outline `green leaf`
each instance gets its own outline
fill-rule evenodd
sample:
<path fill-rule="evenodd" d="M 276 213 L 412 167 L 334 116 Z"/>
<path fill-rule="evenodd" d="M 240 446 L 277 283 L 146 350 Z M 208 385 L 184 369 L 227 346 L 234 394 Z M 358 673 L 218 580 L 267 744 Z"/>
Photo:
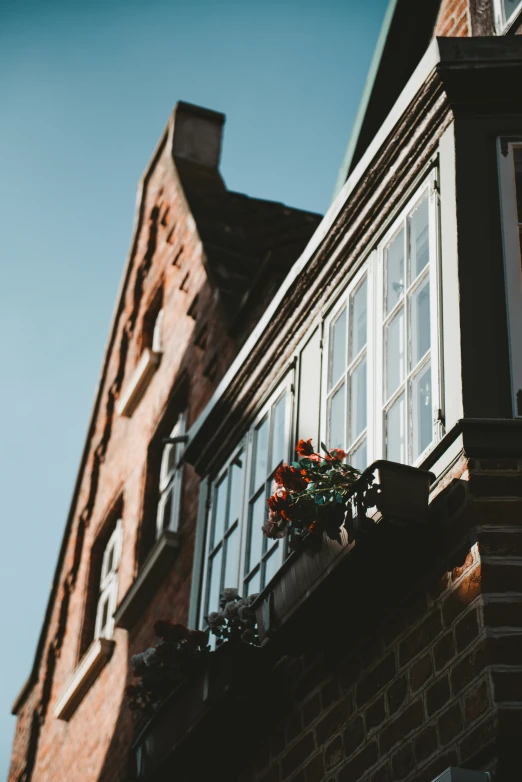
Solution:
<path fill-rule="evenodd" d="M 292 461 L 292 466 L 296 469 L 300 469 L 301 467 L 301 463 L 299 462 L 294 461 L 293 463 Z"/>

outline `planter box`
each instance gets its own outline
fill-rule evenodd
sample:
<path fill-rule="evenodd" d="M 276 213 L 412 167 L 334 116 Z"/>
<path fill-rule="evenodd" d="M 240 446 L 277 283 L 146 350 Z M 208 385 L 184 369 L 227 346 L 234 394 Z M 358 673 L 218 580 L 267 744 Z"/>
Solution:
<path fill-rule="evenodd" d="M 355 504 L 360 514 L 365 513 L 363 518 L 355 516 L 350 534 L 343 526 L 340 531 L 340 541 L 332 540 L 324 534 L 320 549 L 306 545 L 311 541 L 305 538 L 301 549 L 291 554 L 274 577 L 260 594 L 254 605 L 261 644 L 279 631 L 298 611 L 312 593 L 319 588 L 330 575 L 341 567 L 356 545 L 354 537 L 385 522 L 402 525 L 422 525 L 427 521 L 428 511 L 429 487 L 433 477 L 431 473 L 404 465 L 380 460 L 371 465 L 360 478 L 360 487 Z"/>

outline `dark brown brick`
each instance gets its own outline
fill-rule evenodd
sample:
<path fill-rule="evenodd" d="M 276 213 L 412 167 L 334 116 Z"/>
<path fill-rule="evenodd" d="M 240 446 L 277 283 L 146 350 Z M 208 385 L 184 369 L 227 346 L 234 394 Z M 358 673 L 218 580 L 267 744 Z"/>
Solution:
<path fill-rule="evenodd" d="M 409 706 L 382 730 L 379 736 L 379 747 L 382 754 L 386 753 L 394 746 L 401 741 L 410 733 L 417 729 L 422 723 L 424 716 L 423 701 L 419 698 Z"/>
<path fill-rule="evenodd" d="M 470 493 L 476 497 L 485 497 L 492 498 L 497 497 L 501 498 L 516 497 L 522 497 L 522 477 L 520 474 L 512 475 L 494 475 L 471 473 L 469 483 Z"/>
<path fill-rule="evenodd" d="M 522 565 L 514 564 L 498 564 L 482 563 L 482 588 L 485 593 L 522 592 Z"/>
<path fill-rule="evenodd" d="M 322 673 L 320 664 L 316 663 L 313 667 L 306 671 L 300 678 L 295 691 L 295 697 L 298 701 L 305 697 L 317 687 L 321 683 Z"/>
<path fill-rule="evenodd" d="M 378 761 L 378 754 L 377 743 L 374 741 L 369 744 L 360 752 L 347 762 L 340 771 L 338 777 L 338 782 L 354 782 L 366 773 Z"/>
<path fill-rule="evenodd" d="M 522 701 L 522 671 L 494 671 L 492 675 L 495 695 L 495 701 L 500 702 L 505 702 Z"/>
<path fill-rule="evenodd" d="M 487 682 L 483 680 L 466 693 L 464 701 L 464 714 L 466 724 L 470 724 L 480 717 L 489 707 L 489 694 Z M 521 677 L 519 693 L 522 700 L 522 673 Z"/>
<path fill-rule="evenodd" d="M 342 691 L 346 692 L 351 689 L 360 674 L 361 667 L 360 660 L 353 658 L 344 661 L 337 674 L 337 681 Z"/>
<path fill-rule="evenodd" d="M 508 501 L 507 499 L 500 501 L 485 501 L 483 502 L 477 501 L 473 503 L 477 523 L 485 525 L 522 525 L 522 502 L 519 500 Z"/>
<path fill-rule="evenodd" d="M 415 782 L 433 782 L 433 780 L 449 767 L 458 765 L 458 754 L 454 751 L 450 751 L 437 755 L 433 761 L 429 765 L 424 768 L 420 774 L 416 775 Z"/>
<path fill-rule="evenodd" d="M 373 773 L 371 777 L 371 782 L 391 782 L 391 777 L 390 766 L 387 762 Z"/>
<path fill-rule="evenodd" d="M 323 782 L 325 773 L 324 768 L 322 753 L 320 752 L 306 764 L 305 773 L 306 782 Z"/>
<path fill-rule="evenodd" d="M 346 756 L 352 755 L 357 748 L 361 745 L 365 737 L 364 723 L 362 718 L 359 714 L 347 727 L 343 735 L 344 749 Z"/>
<path fill-rule="evenodd" d="M 480 565 L 476 565 L 462 580 L 449 595 L 444 602 L 442 611 L 445 626 L 448 627 L 453 623 L 458 616 L 464 612 L 469 604 L 480 594 L 481 588 L 481 570 Z"/>
<path fill-rule="evenodd" d="M 439 738 L 442 745 L 444 745 L 455 739 L 462 729 L 463 725 L 460 703 L 455 703 L 442 714 L 438 721 Z"/>
<path fill-rule="evenodd" d="M 294 746 L 289 749 L 282 759 L 281 764 L 283 779 L 287 779 L 311 754 L 315 748 L 313 733 L 309 732 L 302 737 Z"/>
<path fill-rule="evenodd" d="M 344 757 L 344 752 L 342 739 L 338 735 L 326 748 L 324 754 L 324 762 L 326 771 L 330 771 L 342 761 Z"/>
<path fill-rule="evenodd" d="M 346 724 L 352 713 L 352 704 L 350 699 L 343 699 L 332 708 L 317 724 L 315 729 L 318 745 L 324 744 L 328 740 Z"/>
<path fill-rule="evenodd" d="M 356 701 L 358 706 L 364 705 L 382 689 L 383 689 L 394 676 L 396 671 L 395 657 L 394 653 L 390 653 L 365 676 L 357 686 L 357 690 Z"/>
<path fill-rule="evenodd" d="M 417 735 L 414 742 L 415 750 L 415 756 L 418 763 L 421 763 L 434 753 L 438 746 L 438 741 L 436 729 L 433 725 L 430 725 Z"/>
<path fill-rule="evenodd" d="M 515 737 L 519 743 L 522 735 L 522 708 L 499 708 L 498 713 L 499 732 L 502 737 Z"/>
<path fill-rule="evenodd" d="M 260 782 L 280 782 L 279 766 L 276 765 L 270 769 L 266 774 L 262 776 Z"/>
<path fill-rule="evenodd" d="M 522 556 L 522 532 L 518 529 L 514 529 L 509 531 L 500 530 L 488 531 L 487 532 L 481 531 L 479 537 L 479 542 L 480 552 L 482 557 L 491 556 L 516 557 Z"/>
<path fill-rule="evenodd" d="M 470 652 L 456 663 L 450 674 L 452 691 L 454 695 L 458 695 L 463 689 L 475 679 L 479 677 L 487 664 L 487 657 L 485 643 L 481 643 Z"/>
<path fill-rule="evenodd" d="M 448 702 L 451 696 L 449 682 L 447 675 L 445 675 L 430 686 L 426 695 L 427 714 L 430 716 L 440 709 L 444 704 Z"/>
<path fill-rule="evenodd" d="M 306 728 L 321 714 L 321 702 L 319 693 L 317 692 L 303 704 L 302 713 L 303 726 Z"/>
<path fill-rule="evenodd" d="M 497 716 L 494 715 L 482 722 L 470 732 L 466 733 L 459 746 L 459 752 L 463 765 L 467 759 L 475 756 L 489 744 L 496 739 L 499 730 Z"/>
<path fill-rule="evenodd" d="M 321 689 L 321 698 L 322 706 L 323 710 L 327 710 L 339 697 L 339 686 L 335 680 L 331 680 L 326 682 Z"/>
<path fill-rule="evenodd" d="M 491 627 L 522 627 L 522 600 L 514 600 L 510 601 L 510 598 L 506 597 L 504 602 L 489 602 L 484 605 L 483 612 L 485 625 Z"/>
<path fill-rule="evenodd" d="M 518 463 L 516 459 L 499 458 L 497 459 L 481 459 L 479 460 L 471 460 L 472 462 L 471 469 L 476 470 L 476 469 L 484 471 L 519 471 Z"/>
<path fill-rule="evenodd" d="M 449 631 L 444 635 L 441 638 L 435 645 L 433 651 L 436 670 L 441 670 L 455 656 L 456 652 L 453 636 L 453 632 Z"/>
<path fill-rule="evenodd" d="M 296 712 L 292 714 L 287 723 L 286 738 L 287 744 L 290 744 L 293 740 L 299 736 L 302 730 L 301 712 Z"/>
<path fill-rule="evenodd" d="M 372 705 L 367 708 L 366 713 L 366 729 L 368 732 L 379 725 L 384 721 L 386 715 L 384 695 L 381 695 Z"/>
<path fill-rule="evenodd" d="M 391 763 L 392 767 L 393 780 L 402 780 L 411 772 L 415 764 L 413 746 L 412 742 L 408 742 L 397 751 L 392 757 Z"/>
<path fill-rule="evenodd" d="M 406 609 L 407 621 L 409 625 L 413 625 L 426 614 L 427 608 L 427 598 L 424 592 L 418 593 L 409 600 Z"/>
<path fill-rule="evenodd" d="M 489 638 L 487 646 L 491 663 L 495 664 L 510 665 L 519 665 L 522 660 L 522 635 L 509 635 Z"/>
<path fill-rule="evenodd" d="M 410 660 L 429 646 L 442 631 L 442 626 L 440 614 L 438 610 L 434 610 L 416 629 L 414 629 L 400 645 L 399 659 L 401 667 L 407 664 Z"/>
<path fill-rule="evenodd" d="M 410 686 L 413 693 L 422 687 L 432 674 L 432 663 L 430 654 L 426 654 L 411 666 L 409 674 Z"/>
<path fill-rule="evenodd" d="M 406 676 L 402 675 L 389 686 L 387 692 L 387 696 L 388 708 L 390 715 L 393 715 L 403 703 L 406 697 L 408 690 L 408 682 Z"/>
<path fill-rule="evenodd" d="M 458 652 L 462 651 L 475 641 L 478 636 L 480 631 L 479 626 L 477 609 L 471 609 L 458 622 L 455 627 L 455 636 Z"/>

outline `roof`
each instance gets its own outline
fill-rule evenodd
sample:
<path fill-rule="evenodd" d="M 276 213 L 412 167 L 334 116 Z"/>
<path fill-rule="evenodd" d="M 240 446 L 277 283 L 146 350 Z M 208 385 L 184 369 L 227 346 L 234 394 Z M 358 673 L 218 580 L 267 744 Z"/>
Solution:
<path fill-rule="evenodd" d="M 381 126 L 425 52 L 432 38 L 441 0 L 389 0 L 359 106 L 334 191 L 335 198 Z"/>

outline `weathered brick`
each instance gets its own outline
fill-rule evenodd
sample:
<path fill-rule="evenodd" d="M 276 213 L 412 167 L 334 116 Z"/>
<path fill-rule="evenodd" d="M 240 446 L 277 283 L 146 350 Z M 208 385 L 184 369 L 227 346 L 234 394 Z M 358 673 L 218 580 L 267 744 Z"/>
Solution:
<path fill-rule="evenodd" d="M 286 739 L 288 745 L 296 738 L 301 734 L 302 728 L 301 713 L 297 710 L 290 718 L 287 723 L 286 734 Z"/>
<path fill-rule="evenodd" d="M 343 737 L 345 755 L 349 756 L 352 755 L 357 748 L 361 745 L 365 737 L 365 731 L 362 717 L 359 715 L 353 719 L 344 732 Z"/>
<path fill-rule="evenodd" d="M 324 753 L 324 764 L 327 772 L 331 770 L 343 760 L 344 754 L 343 742 L 340 736 L 338 736 L 331 742 L 327 746 Z"/>
<path fill-rule="evenodd" d="M 412 742 L 407 742 L 393 755 L 391 760 L 393 779 L 396 780 L 402 780 L 411 772 L 415 764 L 413 746 Z"/>
<path fill-rule="evenodd" d="M 395 654 L 390 652 L 386 657 L 367 674 L 360 682 L 357 687 L 356 701 L 358 706 L 364 705 L 380 691 L 394 676 L 396 671 Z"/>
<path fill-rule="evenodd" d="M 473 496 L 481 498 L 485 497 L 492 498 L 496 497 L 500 498 L 517 497 L 522 497 L 522 475 L 518 474 L 510 475 L 496 475 L 471 473 L 469 483 L 470 491 Z"/>
<path fill-rule="evenodd" d="M 306 728 L 321 714 L 321 702 L 319 693 L 317 692 L 312 696 L 303 704 L 302 711 L 303 726 Z"/>
<path fill-rule="evenodd" d="M 378 754 L 377 743 L 374 741 L 365 746 L 362 750 L 345 764 L 339 773 L 338 778 L 338 782 L 354 782 L 374 766 L 378 759 Z"/>
<path fill-rule="evenodd" d="M 442 626 L 440 614 L 438 610 L 433 610 L 419 626 L 413 630 L 405 640 L 400 645 L 399 657 L 400 667 L 404 666 L 414 657 L 428 647 L 442 630 Z"/>
<path fill-rule="evenodd" d="M 422 722 L 424 717 L 423 701 L 419 698 L 411 704 L 381 731 L 379 735 L 379 748 L 381 753 L 386 753 L 394 746 L 401 741 L 410 733 L 417 729 Z"/>
<path fill-rule="evenodd" d="M 426 702 L 427 712 L 430 717 L 433 714 L 449 701 L 451 696 L 449 682 L 447 675 L 445 675 L 432 684 L 427 691 L 426 696 Z"/>
<path fill-rule="evenodd" d="M 522 556 L 522 532 L 518 529 L 514 529 L 509 531 L 503 530 L 495 530 L 481 531 L 479 535 L 479 542 L 480 552 L 482 557 L 491 556 L 518 557 Z"/>
<path fill-rule="evenodd" d="M 522 634 L 511 634 L 504 636 L 494 637 L 488 638 L 487 646 L 491 663 L 495 664 L 510 665 L 519 665 L 522 660 Z"/>
<path fill-rule="evenodd" d="M 421 763 L 434 753 L 438 746 L 438 741 L 436 729 L 432 724 L 419 733 L 414 739 L 415 756 L 418 763 Z"/>
<path fill-rule="evenodd" d="M 471 609 L 457 623 L 455 626 L 455 636 L 458 652 L 462 651 L 477 639 L 480 631 L 478 617 L 478 613 L 477 609 Z"/>
<path fill-rule="evenodd" d="M 346 724 L 352 713 L 352 705 L 351 700 L 345 698 L 337 703 L 316 725 L 315 730 L 318 744 L 323 744 L 336 733 Z"/>
<path fill-rule="evenodd" d="M 489 694 L 487 682 L 483 680 L 466 693 L 464 701 L 464 715 L 466 724 L 470 724 L 480 717 L 489 707 Z M 519 691 L 522 700 L 522 682 L 520 682 L 520 687 Z"/>
<path fill-rule="evenodd" d="M 328 709 L 339 697 L 339 686 L 335 680 L 329 680 L 322 686 L 321 691 L 321 701 L 323 710 Z"/>
<path fill-rule="evenodd" d="M 522 593 L 522 561 L 521 564 L 497 564 L 483 563 L 482 567 L 483 577 L 482 575 L 483 591 L 487 593 L 516 592 Z"/>
<path fill-rule="evenodd" d="M 311 755 L 315 748 L 314 736 L 312 732 L 308 732 L 292 747 L 286 752 L 281 761 L 281 766 L 283 778 L 286 779 Z"/>
<path fill-rule="evenodd" d="M 410 687 L 413 693 L 414 692 L 421 688 L 430 677 L 432 674 L 432 663 L 430 654 L 426 654 L 412 665 L 409 673 Z"/>
<path fill-rule="evenodd" d="M 522 600 L 516 600 L 506 597 L 504 602 L 486 602 L 483 609 L 484 625 L 491 627 L 522 627 Z"/>
<path fill-rule="evenodd" d="M 522 701 L 522 671 L 515 671 L 494 671 L 492 675 L 495 697 L 496 702 L 507 702 Z"/>
<path fill-rule="evenodd" d="M 423 768 L 422 772 L 416 775 L 415 782 L 433 782 L 433 780 L 449 767 L 458 765 L 458 754 L 453 750 L 437 755 L 433 761 Z"/>
<path fill-rule="evenodd" d="M 401 675 L 388 687 L 387 696 L 388 708 L 390 715 L 393 715 L 399 708 L 405 700 L 408 690 L 408 682 L 405 675 Z"/>
<path fill-rule="evenodd" d="M 459 744 L 459 753 L 463 763 L 469 758 L 474 756 L 485 748 L 489 744 L 495 740 L 498 734 L 498 725 L 497 716 L 493 715 L 480 723 L 472 730 L 467 732 Z"/>
<path fill-rule="evenodd" d="M 455 620 L 480 593 L 481 589 L 481 569 L 479 564 L 473 570 L 467 573 L 462 580 L 449 595 L 444 603 L 442 612 L 445 626 L 449 627 Z"/>
<path fill-rule="evenodd" d="M 438 719 L 438 728 L 440 741 L 442 745 L 444 745 L 455 739 L 462 729 L 463 725 L 461 708 L 459 703 L 455 703 L 446 710 Z"/>
<path fill-rule="evenodd" d="M 454 657 L 456 653 L 456 650 L 452 631 L 447 631 L 435 645 L 433 649 L 433 652 L 436 670 L 440 670 L 446 666 Z"/>
<path fill-rule="evenodd" d="M 391 782 L 391 773 L 389 763 L 387 762 L 379 768 L 371 775 L 370 782 Z"/>
<path fill-rule="evenodd" d="M 366 714 L 365 718 L 366 724 L 366 729 L 368 732 L 381 724 L 384 720 L 386 715 L 384 695 L 381 695 L 374 703 L 366 709 Z"/>
<path fill-rule="evenodd" d="M 464 657 L 460 658 L 453 668 L 450 675 L 452 691 L 454 695 L 458 695 L 472 680 L 479 677 L 487 664 L 488 658 L 485 644 L 481 643 Z"/>
<path fill-rule="evenodd" d="M 306 764 L 305 773 L 306 782 L 323 782 L 324 778 L 324 767 L 322 753 L 320 752 Z"/>

